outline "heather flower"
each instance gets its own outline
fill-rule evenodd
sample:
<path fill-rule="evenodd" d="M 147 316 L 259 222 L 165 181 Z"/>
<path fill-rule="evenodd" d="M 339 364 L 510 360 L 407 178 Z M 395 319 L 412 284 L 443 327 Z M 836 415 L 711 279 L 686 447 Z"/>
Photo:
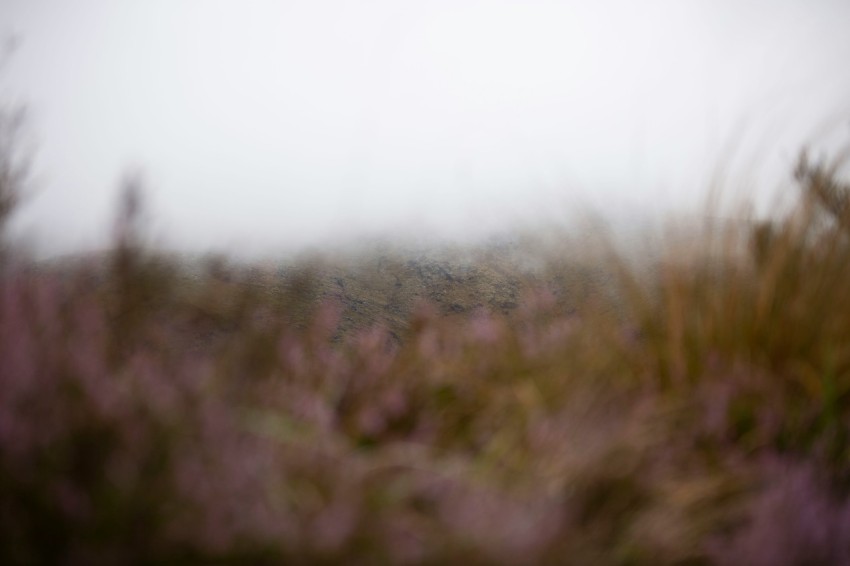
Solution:
<path fill-rule="evenodd" d="M 759 488 L 759 494 L 752 499 L 746 508 L 742 526 L 729 537 L 716 540 L 711 547 L 712 557 L 720 564 L 787 565 L 812 564 L 844 564 L 850 562 L 850 501 L 832 491 L 822 474 L 808 464 L 773 458 L 765 460 L 759 475 L 763 483 Z"/>
<path fill-rule="evenodd" d="M 618 265 L 623 281 L 612 300 L 601 290 L 578 309 L 566 309 L 570 290 L 554 284 L 568 275 L 504 284 L 511 297 L 456 299 L 448 282 L 471 294 L 490 292 L 483 267 L 447 272 L 446 285 L 429 294 L 443 305 L 417 303 L 408 319 L 354 320 L 318 277 L 290 285 L 283 298 L 274 295 L 275 279 L 249 269 L 183 282 L 140 246 L 135 202 L 126 199 L 108 269 L 82 268 L 70 278 L 20 267 L 0 277 L 0 562 L 190 562 L 537 563 L 844 563 L 850 561 L 850 508 L 846 494 L 847 341 L 846 236 L 840 217 L 814 230 L 781 223 L 756 243 L 757 254 L 671 259 L 639 276 Z M 391 315 L 400 316 L 414 300 L 397 293 Z M 464 308 L 473 303 L 494 305 L 508 313 Z M 838 190 L 815 174 L 807 177 L 826 191 Z"/>

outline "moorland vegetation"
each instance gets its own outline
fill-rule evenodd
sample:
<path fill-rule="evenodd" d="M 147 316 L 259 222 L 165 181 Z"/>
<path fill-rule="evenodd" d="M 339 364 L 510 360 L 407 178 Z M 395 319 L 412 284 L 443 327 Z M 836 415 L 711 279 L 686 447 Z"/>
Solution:
<path fill-rule="evenodd" d="M 800 193 L 791 213 L 763 222 L 707 232 L 698 249 L 666 253 L 641 269 L 611 248 L 589 260 L 574 253 L 566 239 L 529 268 L 527 254 L 487 248 L 427 256 L 390 252 L 352 258 L 310 258 L 279 266 L 249 266 L 221 257 L 190 266 L 145 245 L 138 220 L 140 188 L 124 187 L 112 251 L 99 258 L 47 265 L 23 258 L 9 245 L 0 273 L 0 564 L 294 563 L 643 564 L 850 564 L 850 188 L 841 181 L 842 160 L 812 162 L 803 154 L 794 173 Z M 8 220 L 25 181 L 20 161 L 2 144 L 0 162 L 0 220 Z"/>

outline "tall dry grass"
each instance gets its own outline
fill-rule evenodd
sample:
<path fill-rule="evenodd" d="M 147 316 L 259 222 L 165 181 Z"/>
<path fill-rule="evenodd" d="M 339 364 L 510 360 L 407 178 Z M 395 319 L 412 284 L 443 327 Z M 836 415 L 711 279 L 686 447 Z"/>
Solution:
<path fill-rule="evenodd" d="M 179 265 L 144 247 L 136 224 L 136 193 L 128 191 L 118 217 L 115 246 L 105 265 L 76 264 L 59 272 L 24 263 L 6 265 L 0 285 L 0 559 L 1 563 L 301 563 L 660 564 L 841 564 L 850 561 L 848 426 L 850 403 L 849 188 L 841 182 L 839 164 L 812 163 L 802 156 L 796 174 L 801 196 L 793 215 L 715 235 L 706 254 L 672 253 L 639 276 L 629 260 L 600 258 L 598 269 L 614 278 L 613 292 L 587 292 L 578 304 L 568 301 L 577 270 L 588 268 L 564 256 L 551 260 L 509 313 L 480 309 L 449 317 L 424 302 L 414 308 L 401 334 L 392 335 L 386 325 L 340 330 L 341 305 L 321 301 L 307 272 L 271 294 L 257 287 L 247 272 L 227 272 L 219 261 L 206 275 L 186 280 Z"/>

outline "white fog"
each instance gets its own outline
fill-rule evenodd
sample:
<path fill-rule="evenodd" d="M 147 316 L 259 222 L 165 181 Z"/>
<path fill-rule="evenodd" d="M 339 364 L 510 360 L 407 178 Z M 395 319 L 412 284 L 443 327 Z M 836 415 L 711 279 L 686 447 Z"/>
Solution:
<path fill-rule="evenodd" d="M 6 105 L 17 100 L 29 109 L 25 141 L 34 149 L 32 189 L 16 221 L 17 231 L 47 254 L 98 248 L 106 241 L 120 180 L 128 170 L 143 173 L 153 237 L 179 249 L 247 251 L 289 249 L 372 236 L 424 235 L 454 238 L 500 233 L 512 225 L 556 221 L 586 208 L 615 219 L 658 217 L 671 211 L 697 212 L 719 170 L 728 169 L 727 195 L 742 196 L 750 180 L 763 187 L 752 197 L 767 208 L 776 196 L 766 189 L 785 180 L 803 144 L 823 145 L 850 133 L 849 2 L 838 0 L 763 0 L 445 1 L 95 0 L 3 0 L 0 4 L 0 32 L 18 43 L 0 73 L 0 96 Z"/>

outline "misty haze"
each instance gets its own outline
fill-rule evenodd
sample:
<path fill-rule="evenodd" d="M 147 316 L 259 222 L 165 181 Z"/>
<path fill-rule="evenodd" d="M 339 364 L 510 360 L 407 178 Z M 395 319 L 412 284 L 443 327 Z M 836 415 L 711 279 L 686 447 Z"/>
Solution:
<path fill-rule="evenodd" d="M 35 150 L 35 189 L 16 224 L 48 254 L 103 247 L 121 178 L 127 170 L 143 172 L 154 221 L 152 232 L 169 246 L 194 250 L 267 251 L 333 242 L 355 235 L 476 237 L 539 221 L 558 223 L 588 209 L 621 220 L 684 210 L 696 212 L 720 168 L 765 180 L 751 197 L 764 206 L 773 204 L 772 188 L 785 179 L 802 144 L 826 143 L 850 97 L 850 77 L 845 70 L 850 9 L 845 1 L 647 2 L 491 1 L 454 0 L 449 2 L 229 1 L 62 2 L 7 0 L 0 7 L 0 32 L 18 39 L 1 76 L 4 95 L 29 107 L 28 137 Z"/>
<path fill-rule="evenodd" d="M 0 564 L 444 564 L 755 565 L 850 564 L 850 38 L 847 0 L 449 0 L 73 0 L 0 0 L 0 324 Z"/>

